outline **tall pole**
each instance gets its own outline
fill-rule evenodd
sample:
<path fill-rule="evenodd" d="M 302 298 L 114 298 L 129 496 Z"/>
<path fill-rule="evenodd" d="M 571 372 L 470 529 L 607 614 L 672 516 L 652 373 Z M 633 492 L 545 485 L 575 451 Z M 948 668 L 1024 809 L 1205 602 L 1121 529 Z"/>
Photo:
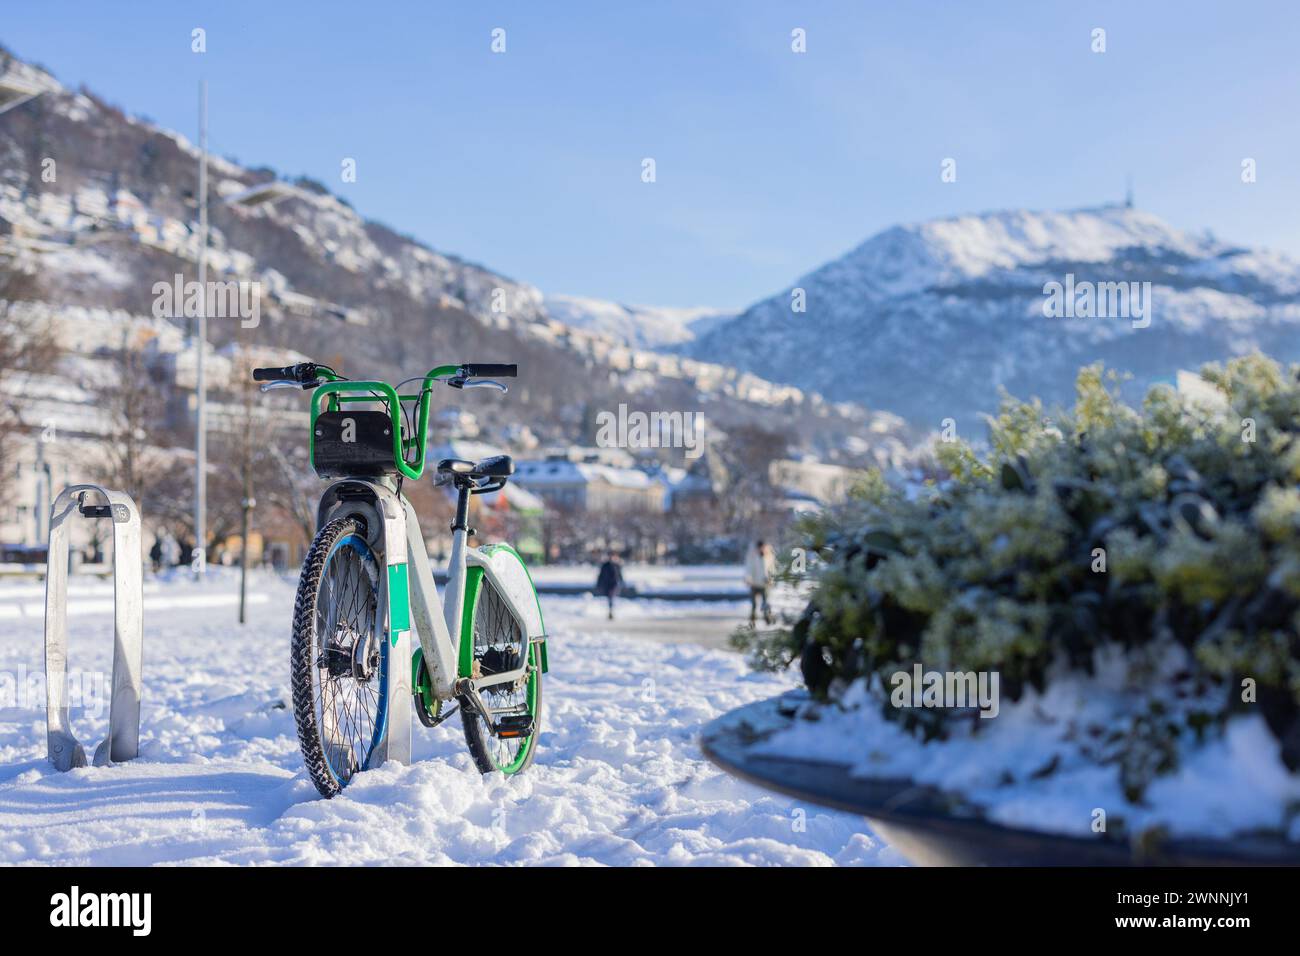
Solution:
<path fill-rule="evenodd" d="M 52 477 L 50 464 L 45 457 L 45 439 L 43 429 L 36 446 L 37 498 L 35 513 L 36 527 L 35 544 L 39 546 L 48 542 L 52 503 L 50 497 L 52 489 Z"/>
<path fill-rule="evenodd" d="M 208 242 L 207 165 L 207 80 L 201 80 L 199 103 L 200 125 L 199 206 L 200 228 L 200 244 L 198 256 L 198 279 L 200 287 L 200 302 L 197 326 L 196 351 L 196 455 L 194 528 L 196 552 L 191 555 L 193 568 L 197 576 L 205 572 L 206 548 L 206 384 L 204 374 L 204 355 L 206 343 L 207 270 L 206 255 Z"/>
<path fill-rule="evenodd" d="M 251 460 L 246 459 L 244 465 L 244 490 L 242 502 L 241 541 L 241 565 L 239 607 L 239 622 L 242 626 L 246 621 L 246 599 L 249 562 L 249 538 L 251 531 L 251 515 L 256 503 L 253 496 Z"/>
<path fill-rule="evenodd" d="M 242 626 L 246 621 L 246 600 L 249 559 L 249 540 L 251 524 L 251 515 L 256 503 L 253 495 L 252 462 L 253 432 L 253 411 L 251 399 L 251 390 L 247 383 L 249 375 L 240 376 L 245 380 L 244 392 L 245 398 L 244 438 L 242 459 L 243 475 L 243 495 L 241 505 L 242 516 L 241 529 L 241 562 L 239 609 L 239 622 Z"/>

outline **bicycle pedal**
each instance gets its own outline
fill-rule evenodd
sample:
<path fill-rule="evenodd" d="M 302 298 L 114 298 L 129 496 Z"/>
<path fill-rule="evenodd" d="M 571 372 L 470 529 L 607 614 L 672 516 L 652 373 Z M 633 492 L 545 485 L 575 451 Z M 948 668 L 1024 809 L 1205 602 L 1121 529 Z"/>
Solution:
<path fill-rule="evenodd" d="M 530 737 L 533 731 L 533 719 L 531 715 L 521 714 L 523 715 L 509 715 L 501 717 L 493 730 L 495 736 L 502 739 L 514 739 Z"/>

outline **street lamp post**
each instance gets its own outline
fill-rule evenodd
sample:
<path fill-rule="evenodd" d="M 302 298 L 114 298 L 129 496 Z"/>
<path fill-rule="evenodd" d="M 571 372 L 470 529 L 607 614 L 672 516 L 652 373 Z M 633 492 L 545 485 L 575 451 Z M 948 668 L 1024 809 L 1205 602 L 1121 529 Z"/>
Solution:
<path fill-rule="evenodd" d="M 207 294 L 206 275 L 206 254 L 208 241 L 207 172 L 207 80 L 201 80 L 199 103 L 200 125 L 199 204 L 200 230 L 200 245 L 198 255 L 198 278 L 200 289 L 200 299 L 196 343 L 196 446 L 195 497 L 194 521 L 195 529 L 195 549 L 192 555 L 192 566 L 196 576 L 204 575 L 206 558 L 206 384 L 204 374 L 204 353 L 206 345 Z"/>
<path fill-rule="evenodd" d="M 241 505 L 242 514 L 241 533 L 241 562 L 239 612 L 239 622 L 242 626 L 246 621 L 246 597 L 249 562 L 249 542 L 252 514 L 256 506 L 253 490 L 253 407 L 251 398 L 245 398 L 245 421 L 242 462 L 243 491 Z M 245 388 L 246 397 L 250 394 L 246 383 Z"/>
<path fill-rule="evenodd" d="M 245 471 L 244 495 L 242 503 L 241 548 L 241 561 L 239 622 L 242 626 L 246 621 L 246 589 L 249 561 L 249 540 L 251 521 L 251 515 L 256 505 L 256 501 L 252 494 L 251 467 L 246 466 Z"/>
<path fill-rule="evenodd" d="M 52 503 L 52 469 L 45 454 L 46 446 L 45 431 L 43 427 L 36 444 L 36 460 L 35 469 L 37 473 L 36 506 L 36 538 L 34 542 L 38 545 L 48 542 L 50 510 Z"/>

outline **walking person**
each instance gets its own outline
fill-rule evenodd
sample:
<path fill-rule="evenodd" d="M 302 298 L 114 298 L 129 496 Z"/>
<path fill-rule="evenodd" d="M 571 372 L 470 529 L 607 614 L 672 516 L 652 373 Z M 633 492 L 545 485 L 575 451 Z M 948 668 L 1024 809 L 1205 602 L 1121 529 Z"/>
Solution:
<path fill-rule="evenodd" d="M 595 588 L 595 594 L 607 597 L 608 605 L 608 620 L 614 620 L 614 602 L 615 598 L 623 586 L 623 580 L 620 561 L 617 553 L 611 550 L 599 570 Z"/>
<path fill-rule="evenodd" d="M 181 562 L 181 547 L 175 538 L 171 533 L 166 532 L 162 540 L 162 566 L 166 569 L 174 568 Z"/>
<path fill-rule="evenodd" d="M 769 625 L 773 624 L 773 617 L 768 597 L 768 589 L 775 571 L 775 558 L 773 549 L 760 539 L 755 542 L 755 546 L 748 552 L 745 563 L 745 582 L 749 588 L 751 601 L 749 622 L 751 628 L 755 626 L 758 607 L 760 602 L 765 623 Z"/>

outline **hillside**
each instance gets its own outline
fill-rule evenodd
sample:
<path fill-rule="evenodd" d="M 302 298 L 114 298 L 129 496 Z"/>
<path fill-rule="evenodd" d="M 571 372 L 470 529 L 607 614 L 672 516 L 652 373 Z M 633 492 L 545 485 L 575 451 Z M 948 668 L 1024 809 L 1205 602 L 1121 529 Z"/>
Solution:
<path fill-rule="evenodd" d="M 282 178 L 272 171 L 213 156 L 210 161 L 210 278 L 256 282 L 262 291 L 260 324 L 244 330 L 236 319 L 212 319 L 208 336 L 216 351 L 237 342 L 257 346 L 261 354 L 307 354 L 357 377 L 405 377 L 446 361 L 518 361 L 522 375 L 509 397 L 474 403 L 491 438 L 502 439 L 509 425 L 526 425 L 542 441 L 573 441 L 581 436 L 595 410 L 625 402 L 636 408 L 702 411 L 719 431 L 750 424 L 787 431 L 803 449 L 843 463 L 894 460 L 903 450 L 898 420 L 826 401 L 800 387 L 778 386 L 731 368 L 636 348 L 601 332 L 571 327 L 549 314 L 540 289 L 439 251 L 365 218 L 319 183 L 300 179 L 280 200 L 249 206 L 227 201 Z M 46 93 L 0 116 L 0 243 L 37 281 L 32 297 L 62 309 L 80 307 L 96 314 L 152 315 L 156 306 L 155 283 L 196 278 L 198 152 L 186 138 L 107 104 L 90 92 L 67 90 L 51 75 L 0 50 L 0 74 L 44 87 Z M 187 333 L 188 319 L 165 319 Z M 107 328 L 104 340 L 87 346 L 114 346 Z"/>

